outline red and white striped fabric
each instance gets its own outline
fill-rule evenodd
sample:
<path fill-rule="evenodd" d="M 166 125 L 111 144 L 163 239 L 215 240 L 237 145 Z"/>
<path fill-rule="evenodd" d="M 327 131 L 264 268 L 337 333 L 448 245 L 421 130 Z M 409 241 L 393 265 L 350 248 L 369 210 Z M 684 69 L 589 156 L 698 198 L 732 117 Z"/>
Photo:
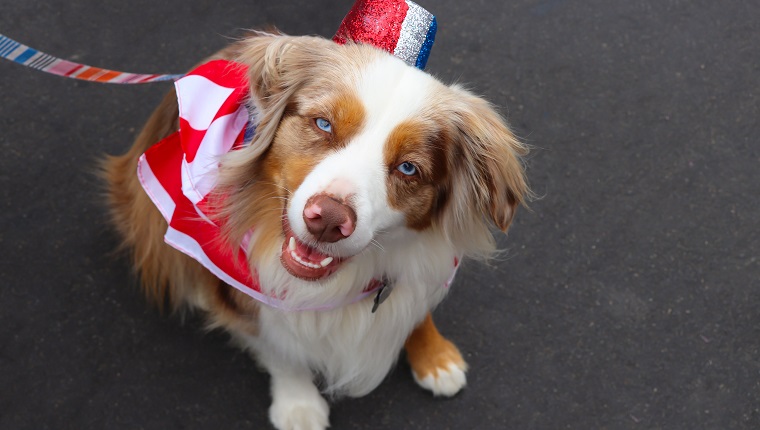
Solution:
<path fill-rule="evenodd" d="M 220 279 L 260 301 L 277 307 L 280 301 L 261 293 L 256 274 L 250 272 L 245 251 L 241 249 L 232 249 L 221 238 L 221 228 L 210 219 L 207 198 L 216 181 L 220 156 L 242 145 L 250 113 L 244 103 L 248 90 L 245 65 L 217 59 L 202 65 L 175 83 L 179 107 L 180 130 L 153 146 L 141 156 L 138 165 L 138 176 L 143 187 L 169 224 L 165 237 L 166 243 L 195 259 Z"/>

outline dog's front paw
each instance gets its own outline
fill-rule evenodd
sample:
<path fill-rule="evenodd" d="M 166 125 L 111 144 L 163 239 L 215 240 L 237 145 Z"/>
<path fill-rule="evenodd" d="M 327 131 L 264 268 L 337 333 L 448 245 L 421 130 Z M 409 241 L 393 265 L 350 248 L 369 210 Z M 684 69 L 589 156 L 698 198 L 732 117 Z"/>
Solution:
<path fill-rule="evenodd" d="M 465 373 L 467 369 L 466 363 L 462 360 L 460 361 L 450 361 L 445 365 L 441 365 L 431 369 L 427 369 L 427 373 L 421 374 L 414 370 L 412 372 L 415 381 L 422 387 L 429 390 L 436 396 L 453 396 L 466 386 L 466 377 Z"/>
<path fill-rule="evenodd" d="M 412 332 L 405 345 L 408 361 L 412 369 L 412 373 L 415 380 L 420 386 L 431 391 L 435 396 L 452 396 L 459 392 L 466 384 L 466 377 L 467 365 L 457 347 L 451 342 L 440 335 L 433 322 L 432 318 L 429 313 L 424 321 Z"/>
<path fill-rule="evenodd" d="M 323 397 L 316 391 L 306 390 L 309 392 L 291 393 L 293 395 L 286 397 L 276 397 L 270 408 L 269 413 L 270 419 L 273 425 L 279 430 L 323 430 L 329 427 L 329 406 Z"/>

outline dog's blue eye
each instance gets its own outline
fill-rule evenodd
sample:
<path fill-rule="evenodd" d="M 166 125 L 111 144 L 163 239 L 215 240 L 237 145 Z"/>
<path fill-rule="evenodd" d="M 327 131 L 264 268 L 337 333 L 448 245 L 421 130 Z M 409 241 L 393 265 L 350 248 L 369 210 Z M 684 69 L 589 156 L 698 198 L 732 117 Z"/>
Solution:
<path fill-rule="evenodd" d="M 403 174 L 407 176 L 412 176 L 416 174 L 417 172 L 417 167 L 413 164 L 409 162 L 405 162 L 397 166 L 397 170 Z"/>
<path fill-rule="evenodd" d="M 323 118 L 318 118 L 314 121 L 319 129 L 327 133 L 332 133 L 332 128 L 331 123 L 327 120 Z"/>

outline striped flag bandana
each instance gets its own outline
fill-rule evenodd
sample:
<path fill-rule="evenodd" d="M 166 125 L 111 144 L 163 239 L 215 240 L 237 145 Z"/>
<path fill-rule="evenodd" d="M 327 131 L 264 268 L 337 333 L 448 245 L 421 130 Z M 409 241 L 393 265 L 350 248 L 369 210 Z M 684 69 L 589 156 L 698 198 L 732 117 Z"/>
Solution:
<path fill-rule="evenodd" d="M 289 311 L 325 310 L 356 302 L 374 294 L 379 298 L 385 284 L 380 280 L 371 280 L 360 294 L 338 303 L 302 304 L 293 305 L 262 290 L 256 273 L 249 268 L 247 252 L 250 236 L 244 240 L 239 249 L 232 249 L 221 238 L 221 226 L 209 215 L 213 211 L 208 200 L 216 182 L 220 157 L 230 151 L 246 146 L 255 134 L 255 125 L 250 122 L 250 112 L 245 102 L 248 95 L 247 69 L 244 65 L 223 60 L 214 60 L 200 66 L 175 82 L 178 100 L 180 130 L 148 149 L 141 157 L 138 164 L 138 177 L 145 190 L 169 224 L 165 237 L 166 243 L 196 260 L 223 281 L 257 300 L 270 306 Z M 372 44 L 392 53 L 414 67 L 424 68 L 435 35 L 436 21 L 430 13 L 409 0 L 359 0 L 345 18 L 334 39 L 338 43 L 355 42 Z M 453 262 L 454 273 L 459 260 Z M 450 281 L 441 287 L 448 288 Z"/>

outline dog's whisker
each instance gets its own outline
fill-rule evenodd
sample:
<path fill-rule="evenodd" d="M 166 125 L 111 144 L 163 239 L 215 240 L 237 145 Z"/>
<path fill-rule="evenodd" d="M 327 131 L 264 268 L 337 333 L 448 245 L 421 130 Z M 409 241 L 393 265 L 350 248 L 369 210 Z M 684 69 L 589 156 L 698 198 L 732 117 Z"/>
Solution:
<path fill-rule="evenodd" d="M 277 183 L 268 181 L 262 181 L 261 184 L 274 186 L 282 189 L 286 191 L 290 194 L 293 194 L 293 192 L 288 188 L 287 187 Z"/>
<path fill-rule="evenodd" d="M 377 240 L 373 239 L 369 242 L 374 246 L 377 247 L 380 251 L 385 252 L 385 250 L 384 248 Z"/>

